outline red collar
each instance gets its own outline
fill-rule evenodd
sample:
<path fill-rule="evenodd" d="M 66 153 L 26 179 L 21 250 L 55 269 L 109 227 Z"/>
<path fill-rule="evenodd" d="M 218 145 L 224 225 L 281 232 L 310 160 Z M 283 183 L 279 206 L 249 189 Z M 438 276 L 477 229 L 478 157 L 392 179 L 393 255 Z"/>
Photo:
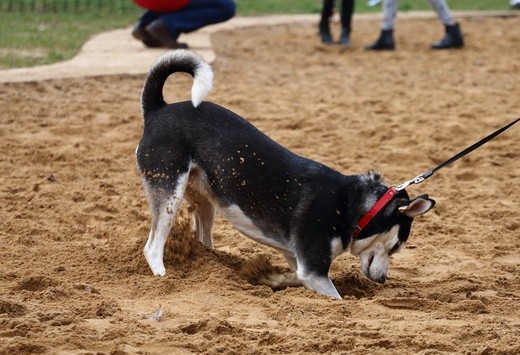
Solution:
<path fill-rule="evenodd" d="M 397 189 L 392 186 L 385 193 L 359 221 L 353 234 L 353 238 L 356 238 L 361 232 L 380 211 L 384 208 L 397 193 Z"/>

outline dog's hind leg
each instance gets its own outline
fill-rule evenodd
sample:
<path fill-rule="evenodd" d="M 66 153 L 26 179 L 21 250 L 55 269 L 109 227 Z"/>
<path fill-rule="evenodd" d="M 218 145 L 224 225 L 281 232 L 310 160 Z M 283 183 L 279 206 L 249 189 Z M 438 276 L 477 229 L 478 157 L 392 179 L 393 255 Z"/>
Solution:
<path fill-rule="evenodd" d="M 211 232 L 214 220 L 215 210 L 213 205 L 203 194 L 196 191 L 188 183 L 188 190 L 187 188 L 186 198 L 191 205 L 195 219 L 195 228 L 197 236 L 200 242 L 213 249 L 213 241 Z"/>
<path fill-rule="evenodd" d="M 186 187 L 189 173 L 188 172 L 179 176 L 176 182 L 175 187 L 172 192 L 164 189 L 155 189 L 151 186 L 147 186 L 148 193 L 152 211 L 152 225 L 148 240 L 144 249 L 144 254 L 150 268 L 154 275 L 164 276 L 165 270 L 163 259 L 164 249 L 167 239 L 172 227 L 174 219 L 181 204 Z"/>
<path fill-rule="evenodd" d="M 187 201 L 189 202 L 192 208 L 195 219 L 195 230 L 200 242 L 213 249 L 213 239 L 211 236 L 211 229 L 213 226 L 213 222 L 215 218 L 215 208 L 209 199 L 209 197 L 203 187 L 200 180 L 200 171 L 196 168 L 191 171 L 185 196 Z"/>
<path fill-rule="evenodd" d="M 214 220 L 215 209 L 212 203 L 206 199 L 202 198 L 198 199 L 194 213 L 195 218 L 196 230 L 197 235 L 200 242 L 213 249 L 213 243 L 212 236 L 211 232 Z"/>
<path fill-rule="evenodd" d="M 213 249 L 213 243 L 211 230 L 214 222 L 215 208 L 210 199 L 207 192 L 206 179 L 204 172 L 196 166 L 191 169 L 185 197 L 192 207 L 195 221 L 195 227 L 197 236 L 200 242 Z"/>

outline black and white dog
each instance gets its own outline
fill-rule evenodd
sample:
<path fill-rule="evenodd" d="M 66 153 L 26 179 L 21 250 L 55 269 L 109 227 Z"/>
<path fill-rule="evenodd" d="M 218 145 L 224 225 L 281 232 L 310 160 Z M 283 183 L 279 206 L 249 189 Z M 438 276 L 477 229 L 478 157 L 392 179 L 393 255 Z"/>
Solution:
<path fill-rule="evenodd" d="M 426 195 L 410 200 L 405 190 L 399 191 L 355 238 L 353 237 L 359 221 L 388 189 L 378 173 L 346 176 L 322 164 L 294 154 L 272 140 L 238 115 L 218 105 L 202 101 L 211 89 L 213 74 L 210 66 L 197 54 L 187 50 L 176 50 L 163 55 L 151 68 L 142 92 L 141 105 L 144 122 L 144 133 L 135 154 L 152 211 L 151 231 L 144 249 L 144 255 L 154 275 L 164 275 L 163 253 L 165 244 L 182 199 L 186 199 L 193 208 L 197 236 L 206 246 L 213 247 L 211 232 L 215 209 L 234 225 L 240 232 L 254 240 L 280 250 L 294 272 L 270 277 L 264 281 L 273 287 L 302 285 L 321 294 L 341 298 L 328 275 L 332 260 L 349 248 L 351 253 L 360 257 L 362 271 L 369 279 L 381 283 L 385 282 L 391 255 L 399 251 L 408 238 L 413 218 L 430 210 L 436 203 Z M 192 101 L 166 104 L 162 92 L 166 79 L 175 72 L 184 72 L 193 75 Z"/>

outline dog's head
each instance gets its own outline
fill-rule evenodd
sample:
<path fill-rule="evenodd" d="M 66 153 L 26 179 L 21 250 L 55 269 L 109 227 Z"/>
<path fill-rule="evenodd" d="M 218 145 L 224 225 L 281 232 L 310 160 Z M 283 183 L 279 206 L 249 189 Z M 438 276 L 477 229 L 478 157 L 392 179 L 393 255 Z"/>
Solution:
<path fill-rule="evenodd" d="M 435 201 L 426 195 L 422 195 L 411 200 L 405 190 L 402 190 L 378 213 L 352 242 L 350 247 L 351 253 L 360 257 L 361 265 L 361 269 L 364 275 L 375 282 L 382 283 L 386 281 L 388 267 L 392 255 L 401 251 L 410 233 L 412 223 L 414 218 L 427 212 L 435 205 Z M 384 194 L 379 187 L 379 195 Z"/>

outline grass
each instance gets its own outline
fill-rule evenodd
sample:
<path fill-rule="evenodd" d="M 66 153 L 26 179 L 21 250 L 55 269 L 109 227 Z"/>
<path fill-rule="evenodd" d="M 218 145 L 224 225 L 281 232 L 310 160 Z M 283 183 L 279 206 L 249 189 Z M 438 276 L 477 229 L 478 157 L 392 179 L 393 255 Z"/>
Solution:
<path fill-rule="evenodd" d="M 0 14 L 0 68 L 8 68 L 41 65 L 65 60 L 73 57 L 79 50 L 85 41 L 95 33 L 116 28 L 128 27 L 136 17 L 118 16 L 86 13 L 82 14 L 62 13 L 16 13 Z"/>
<path fill-rule="evenodd" d="M 137 7 L 125 5 L 120 8 L 115 7 L 111 9 L 89 9 L 81 8 L 77 10 L 71 9 L 72 5 L 67 7 L 62 4 L 78 4 L 78 0 L 53 0 L 62 5 L 56 10 L 44 12 L 39 9 L 31 9 L 27 7 L 22 9 L 9 9 L 7 3 L 19 4 L 32 1 L 23 0 L 16 2 L 9 0 L 0 0 L 0 69 L 33 66 L 54 63 L 72 58 L 89 38 L 96 33 L 112 29 L 129 27 L 133 24 L 142 11 Z M 237 0 L 237 11 L 239 16 L 275 14 L 304 13 L 319 13 L 321 8 L 321 0 Z M 497 10 L 508 10 L 508 0 L 448 0 L 452 10 L 480 10 L 484 11 Z M 412 11 L 431 10 L 428 1 L 400 0 L 400 7 L 401 11 Z M 356 5 L 356 12 L 380 12 L 380 6 L 368 7 L 365 0 L 357 0 Z M 111 4 L 121 1 L 127 3 L 131 0 L 112 0 Z"/>
<path fill-rule="evenodd" d="M 237 7 L 240 15 L 257 15 L 277 13 L 319 13 L 321 9 L 321 0 L 237 0 Z M 508 0 L 448 0 L 449 7 L 455 11 L 469 10 L 482 11 L 497 11 L 510 9 Z M 428 0 L 401 0 L 399 6 L 400 11 L 416 11 L 431 10 Z M 356 12 L 380 12 L 380 6 L 370 7 L 367 4 L 367 0 L 357 0 L 355 4 L 356 8 Z"/>

